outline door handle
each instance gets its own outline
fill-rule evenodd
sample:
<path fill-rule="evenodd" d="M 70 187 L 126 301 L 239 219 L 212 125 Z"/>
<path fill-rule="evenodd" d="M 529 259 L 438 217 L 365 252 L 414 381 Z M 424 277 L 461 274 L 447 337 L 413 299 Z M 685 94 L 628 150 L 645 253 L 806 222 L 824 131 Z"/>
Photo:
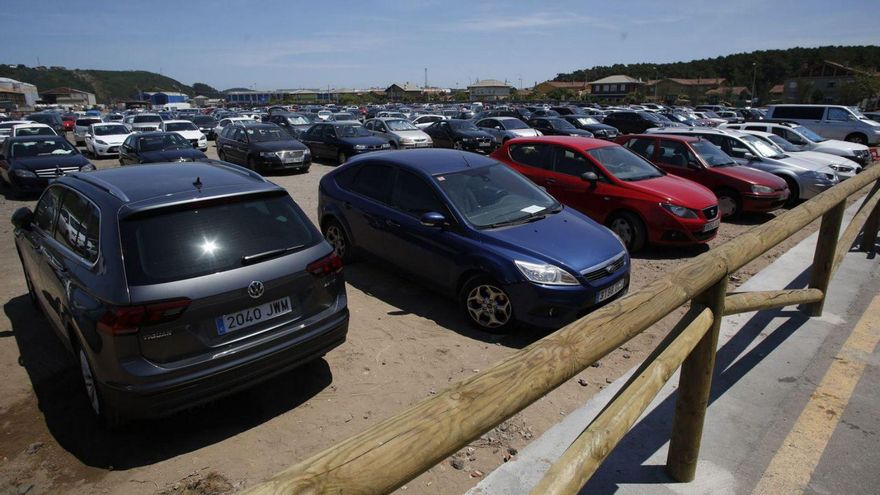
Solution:
<path fill-rule="evenodd" d="M 386 219 L 385 223 L 388 226 L 396 228 L 401 226 L 399 223 L 395 221 L 390 219 Z"/>
<path fill-rule="evenodd" d="M 555 178 L 547 178 L 545 182 L 548 184 L 555 184 L 557 182 Z"/>
<path fill-rule="evenodd" d="M 53 256 L 47 255 L 46 258 L 48 263 L 53 269 L 62 274 L 67 272 L 67 269 L 58 261 Z"/>

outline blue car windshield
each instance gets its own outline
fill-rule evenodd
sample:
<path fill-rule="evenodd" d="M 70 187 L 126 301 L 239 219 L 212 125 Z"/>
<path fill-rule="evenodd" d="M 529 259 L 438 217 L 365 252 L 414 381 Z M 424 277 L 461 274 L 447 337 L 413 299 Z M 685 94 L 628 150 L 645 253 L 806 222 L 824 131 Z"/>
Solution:
<path fill-rule="evenodd" d="M 557 201 L 521 175 L 503 164 L 492 165 L 492 166 L 438 175 L 433 178 L 450 199 L 454 207 L 473 225 L 478 228 L 488 228 L 528 221 L 561 210 L 561 205 Z"/>

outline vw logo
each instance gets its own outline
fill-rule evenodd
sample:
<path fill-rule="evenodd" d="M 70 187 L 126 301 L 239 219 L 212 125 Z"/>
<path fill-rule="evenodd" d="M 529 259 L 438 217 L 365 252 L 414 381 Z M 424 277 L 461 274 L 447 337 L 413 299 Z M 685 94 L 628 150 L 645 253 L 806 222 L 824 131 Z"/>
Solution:
<path fill-rule="evenodd" d="M 264 284 L 259 281 L 254 281 L 249 284 L 247 290 L 248 294 L 251 298 L 256 299 L 260 298 L 264 292 Z"/>

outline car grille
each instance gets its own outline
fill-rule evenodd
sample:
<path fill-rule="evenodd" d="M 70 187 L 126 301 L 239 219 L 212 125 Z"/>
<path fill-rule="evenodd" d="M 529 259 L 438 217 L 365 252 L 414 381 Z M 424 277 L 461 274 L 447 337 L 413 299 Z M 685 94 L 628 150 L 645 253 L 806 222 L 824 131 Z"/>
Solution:
<path fill-rule="evenodd" d="M 158 126 L 138 126 L 133 129 L 137 132 L 151 132 L 156 131 L 158 130 Z"/>
<path fill-rule="evenodd" d="M 109 153 L 118 153 L 119 149 L 119 147 L 117 146 L 112 146 L 114 147 L 109 147 L 106 152 Z"/>
<path fill-rule="evenodd" d="M 625 256 L 621 255 L 616 259 L 596 269 L 594 269 L 588 272 L 582 272 L 582 274 L 587 281 L 594 281 L 609 276 L 623 267 L 625 263 Z"/>
<path fill-rule="evenodd" d="M 53 178 L 59 175 L 56 171 L 60 170 L 62 176 L 69 173 L 78 171 L 80 167 L 65 167 L 61 168 L 55 167 L 57 168 L 49 168 L 37 170 L 34 171 L 38 177 L 49 178 Z"/>
<path fill-rule="evenodd" d="M 301 158 L 304 154 L 304 150 L 286 150 L 282 151 L 275 152 L 279 159 L 292 158 Z"/>
<path fill-rule="evenodd" d="M 702 210 L 703 214 L 704 214 L 705 218 L 710 220 L 715 218 L 716 217 L 718 213 L 718 209 L 717 204 L 716 206 L 710 207 Z"/>

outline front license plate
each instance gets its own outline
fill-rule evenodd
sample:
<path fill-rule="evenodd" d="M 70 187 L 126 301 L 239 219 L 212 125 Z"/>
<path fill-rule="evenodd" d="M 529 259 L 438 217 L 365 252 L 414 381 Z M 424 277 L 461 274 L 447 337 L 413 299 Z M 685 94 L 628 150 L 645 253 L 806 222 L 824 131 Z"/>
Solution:
<path fill-rule="evenodd" d="M 281 160 L 283 164 L 296 163 L 302 163 L 303 161 L 303 157 L 286 157 Z"/>
<path fill-rule="evenodd" d="M 489 147 L 491 143 L 487 142 L 483 142 L 478 145 L 481 147 Z"/>
<path fill-rule="evenodd" d="M 622 278 L 616 282 L 612 285 L 601 290 L 599 292 L 596 299 L 596 303 L 601 302 L 613 296 L 619 292 L 623 289 L 626 283 L 626 278 Z"/>
<path fill-rule="evenodd" d="M 231 331 L 235 331 L 255 325 L 261 322 L 269 320 L 293 312 L 293 307 L 289 297 L 285 297 L 280 299 L 234 313 L 226 314 L 216 318 L 216 325 L 218 334 L 223 335 Z"/>
<path fill-rule="evenodd" d="M 703 232 L 707 232 L 718 228 L 720 224 L 720 218 L 716 218 L 716 219 L 709 222 L 705 225 L 702 229 Z"/>

